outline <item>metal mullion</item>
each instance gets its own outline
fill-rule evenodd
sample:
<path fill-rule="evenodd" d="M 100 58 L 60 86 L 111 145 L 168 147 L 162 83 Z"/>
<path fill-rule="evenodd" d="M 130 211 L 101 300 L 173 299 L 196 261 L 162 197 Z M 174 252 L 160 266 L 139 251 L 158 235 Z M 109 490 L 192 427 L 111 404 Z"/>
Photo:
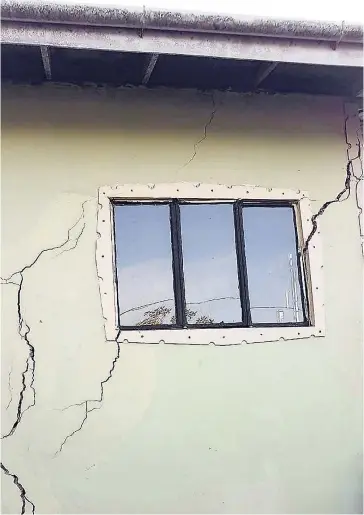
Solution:
<path fill-rule="evenodd" d="M 307 282 L 306 280 L 304 255 L 301 253 L 302 245 L 300 245 L 297 221 L 297 204 L 291 205 L 293 217 L 294 231 L 295 235 L 296 257 L 296 261 L 298 281 L 300 290 L 300 294 L 302 310 L 303 314 L 303 321 L 305 325 L 309 325 L 310 321 L 310 312 L 308 300 Z"/>
<path fill-rule="evenodd" d="M 187 325 L 186 311 L 185 294 L 183 268 L 182 243 L 180 215 L 180 208 L 177 200 L 173 200 L 170 204 L 170 220 L 171 234 L 172 256 L 173 281 L 175 304 L 176 325 L 181 328 Z"/>
<path fill-rule="evenodd" d="M 237 261 L 238 277 L 240 298 L 242 314 L 242 321 L 244 326 L 248 327 L 252 324 L 251 320 L 250 301 L 249 296 L 248 281 L 244 238 L 243 217 L 242 212 L 243 206 L 241 201 L 234 202 L 234 216 L 235 238 Z"/>
<path fill-rule="evenodd" d="M 116 226 L 115 222 L 116 218 L 115 208 L 115 204 L 111 201 L 111 215 L 112 231 L 112 235 L 113 255 L 112 253 L 114 276 L 114 293 L 116 313 L 117 327 L 120 328 L 121 326 L 120 303 L 119 295 L 118 274 L 117 257 L 116 234 Z"/>

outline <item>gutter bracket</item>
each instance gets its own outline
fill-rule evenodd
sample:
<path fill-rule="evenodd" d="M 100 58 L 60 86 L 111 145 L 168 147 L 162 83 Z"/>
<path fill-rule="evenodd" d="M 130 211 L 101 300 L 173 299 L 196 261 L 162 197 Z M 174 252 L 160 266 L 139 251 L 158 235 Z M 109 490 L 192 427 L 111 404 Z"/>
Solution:
<path fill-rule="evenodd" d="M 159 54 L 155 53 L 150 55 L 148 62 L 144 70 L 142 81 L 142 85 L 147 85 L 154 69 L 156 64 L 159 57 Z"/>
<path fill-rule="evenodd" d="M 278 61 L 274 61 L 272 62 L 263 63 L 263 64 L 259 66 L 257 73 L 254 79 L 254 83 L 253 88 L 255 91 L 261 83 L 275 70 L 279 63 Z"/>
<path fill-rule="evenodd" d="M 344 36 L 345 30 L 345 22 L 344 19 L 341 23 L 341 27 L 340 34 L 339 38 L 333 43 L 333 50 L 337 50 L 338 47 L 342 40 Z"/>
<path fill-rule="evenodd" d="M 52 79 L 51 66 L 51 60 L 50 56 L 49 47 L 47 46 L 41 45 L 40 48 L 42 61 L 45 74 L 47 80 L 51 80 Z"/>

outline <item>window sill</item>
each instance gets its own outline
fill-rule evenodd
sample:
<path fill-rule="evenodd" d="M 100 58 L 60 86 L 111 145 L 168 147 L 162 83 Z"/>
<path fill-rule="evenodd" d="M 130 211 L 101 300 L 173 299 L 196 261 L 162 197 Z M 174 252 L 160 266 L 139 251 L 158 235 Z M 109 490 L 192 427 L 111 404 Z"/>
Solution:
<path fill-rule="evenodd" d="M 255 327 L 253 328 L 237 328 L 215 329 L 210 328 L 202 329 L 173 329 L 139 330 L 115 330 L 114 338 L 110 338 L 121 343 L 164 344 L 199 345 L 236 345 L 254 343 L 272 342 L 282 340 L 294 340 L 315 337 L 324 337 L 324 328 L 312 327 Z"/>

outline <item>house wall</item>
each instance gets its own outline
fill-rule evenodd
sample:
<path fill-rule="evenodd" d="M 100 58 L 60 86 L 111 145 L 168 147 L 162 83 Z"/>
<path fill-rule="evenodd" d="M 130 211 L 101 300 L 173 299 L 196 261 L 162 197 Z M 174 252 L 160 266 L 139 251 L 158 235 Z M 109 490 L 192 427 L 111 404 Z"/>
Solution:
<path fill-rule="evenodd" d="M 44 252 L 22 275 L 20 309 L 23 322 L 22 340 L 18 332 L 18 285 L 2 285 L 2 434 L 9 432 L 15 420 L 23 372 L 30 345 L 34 346 L 36 365 L 34 379 L 36 402 L 23 416 L 13 435 L 2 441 L 2 462 L 12 474 L 16 474 L 39 513 L 362 513 L 362 260 L 355 198 L 330 206 L 321 219 L 324 264 L 326 337 L 231 347 L 123 344 L 111 378 L 104 385 L 104 403 L 88 403 L 88 408 L 99 407 L 85 416 L 85 400 L 100 399 L 100 383 L 107 378 L 117 351 L 115 343 L 105 341 L 95 265 L 97 190 L 100 185 L 128 182 L 171 182 L 184 181 L 244 184 L 309 190 L 315 212 L 342 189 L 347 170 L 342 100 L 320 97 L 215 94 L 216 114 L 194 159 L 184 167 L 193 154 L 194 144 L 202 138 L 213 107 L 211 96 L 202 93 L 135 89 L 113 90 L 52 86 L 33 87 L 3 86 L 2 111 L 2 278 L 31 264 L 40 251 L 59 246 L 67 240 L 67 231 L 78 221 L 64 247 Z M 20 513 L 21 503 L 19 488 L 2 472 L 2 513 Z M 29 385 L 25 391 L 23 409 L 33 402 Z M 19 284 L 19 273 L 11 280 Z M 61 449 L 61 443 L 74 432 Z"/>

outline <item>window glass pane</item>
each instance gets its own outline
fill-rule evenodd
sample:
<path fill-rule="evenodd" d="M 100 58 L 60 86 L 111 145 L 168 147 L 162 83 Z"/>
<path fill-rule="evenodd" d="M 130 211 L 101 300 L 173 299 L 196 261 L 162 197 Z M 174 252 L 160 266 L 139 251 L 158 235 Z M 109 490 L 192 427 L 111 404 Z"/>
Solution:
<path fill-rule="evenodd" d="M 187 315 L 188 323 L 193 324 L 201 324 L 241 322 L 241 308 L 239 294 L 234 229 L 233 208 L 232 204 L 190 204 L 181 206 L 182 245 Z"/>
<path fill-rule="evenodd" d="M 243 216 L 245 244 L 252 323 L 274 323 L 303 322 L 303 315 L 300 284 L 298 280 L 297 257 L 294 222 L 294 212 L 292 207 L 244 207 Z"/>
<path fill-rule="evenodd" d="M 118 282 L 118 298 L 120 317 L 120 325 L 125 326 L 170 324 L 175 315 L 173 286 L 172 263 L 169 214 L 169 205 L 125 205 L 123 206 L 115 206 L 115 228 L 116 258 Z"/>

